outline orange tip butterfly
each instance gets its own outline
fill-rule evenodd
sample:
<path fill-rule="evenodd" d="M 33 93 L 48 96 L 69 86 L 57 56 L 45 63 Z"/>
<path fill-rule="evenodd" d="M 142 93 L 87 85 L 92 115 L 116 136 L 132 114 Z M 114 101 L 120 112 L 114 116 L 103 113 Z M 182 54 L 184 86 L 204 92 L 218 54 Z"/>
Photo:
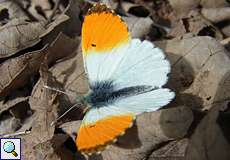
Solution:
<path fill-rule="evenodd" d="M 117 137 L 123 134 L 130 127 L 131 127 L 136 116 L 144 112 L 150 112 L 155 111 L 168 103 L 174 98 L 175 93 L 166 88 L 161 87 L 166 84 L 168 78 L 167 75 L 170 71 L 170 65 L 161 49 L 157 48 L 150 42 L 145 40 L 141 41 L 138 39 L 131 39 L 126 23 L 110 9 L 105 4 L 97 3 L 90 9 L 85 17 L 82 29 L 82 48 L 85 71 L 88 77 L 90 89 L 89 93 L 83 99 L 88 109 L 83 119 L 76 139 L 76 143 L 78 150 L 87 155 L 100 151 L 108 144 L 115 141 Z"/>

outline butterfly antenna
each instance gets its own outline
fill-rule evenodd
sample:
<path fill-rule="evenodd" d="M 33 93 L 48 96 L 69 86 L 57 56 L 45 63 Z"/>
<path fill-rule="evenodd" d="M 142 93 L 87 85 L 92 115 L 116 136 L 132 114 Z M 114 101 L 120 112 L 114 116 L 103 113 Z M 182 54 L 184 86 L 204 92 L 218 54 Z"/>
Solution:
<path fill-rule="evenodd" d="M 75 104 L 66 111 L 56 119 L 53 121 L 52 121 L 50 125 L 53 126 L 55 124 L 68 113 L 73 109 L 77 107 L 78 108 L 82 107 L 81 106 L 81 104 L 79 103 L 77 103 Z M 78 105 L 79 105 L 79 106 L 78 107 Z"/>
<path fill-rule="evenodd" d="M 52 87 L 45 85 L 44 88 L 54 91 L 65 94 L 66 95 L 72 96 L 75 97 L 77 96 L 72 93 L 60 90 L 60 89 Z"/>

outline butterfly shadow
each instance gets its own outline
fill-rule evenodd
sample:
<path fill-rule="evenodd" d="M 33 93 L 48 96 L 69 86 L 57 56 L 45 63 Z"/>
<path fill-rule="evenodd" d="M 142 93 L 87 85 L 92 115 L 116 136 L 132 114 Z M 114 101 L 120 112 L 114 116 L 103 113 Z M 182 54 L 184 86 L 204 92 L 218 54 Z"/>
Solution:
<path fill-rule="evenodd" d="M 118 137 L 117 141 L 114 145 L 121 148 L 128 149 L 133 149 L 141 147 L 142 144 L 139 138 L 138 133 L 138 128 L 135 122 L 132 127 L 126 130 L 125 134 L 122 136 Z"/>
<path fill-rule="evenodd" d="M 177 55 L 173 53 L 167 53 L 167 56 L 170 61 L 171 67 L 171 72 L 169 75 L 168 83 L 164 87 L 169 88 L 176 93 L 176 97 L 166 106 L 162 108 L 173 108 L 177 107 L 182 106 L 190 108 L 193 112 L 197 113 L 198 111 L 202 109 L 203 99 L 197 95 L 196 95 L 189 93 L 183 92 L 188 89 L 193 86 L 192 85 L 195 79 L 196 74 L 192 66 L 183 56 Z M 168 137 L 172 136 L 172 129 L 171 125 L 167 123 L 168 124 L 162 125 L 161 124 L 161 128 L 165 135 L 170 136 Z M 195 128 L 195 126 L 194 122 L 198 122 L 203 116 L 202 115 L 201 117 L 199 113 L 198 114 L 194 114 L 194 119 L 192 124 L 190 128 L 189 129 L 188 134 L 190 134 L 190 132 L 193 132 L 193 128 Z M 161 115 L 161 121 L 164 121 L 166 117 L 170 117 L 172 116 L 170 112 L 166 112 L 166 113 Z"/>
<path fill-rule="evenodd" d="M 189 93 L 183 92 L 188 89 L 192 86 L 192 85 L 195 79 L 196 74 L 194 71 L 192 66 L 183 56 L 177 55 L 173 53 L 167 53 L 167 56 L 170 61 L 171 67 L 171 72 L 169 75 L 168 83 L 165 86 L 165 88 L 169 88 L 173 91 L 175 92 L 176 96 L 172 102 L 170 102 L 170 104 L 166 106 L 166 108 L 173 107 L 182 106 L 186 106 L 192 109 L 198 109 L 202 106 L 203 102 L 202 98 L 196 95 Z"/>
<path fill-rule="evenodd" d="M 230 145 L 230 122 L 229 124 L 230 118 L 230 71 L 228 71 L 221 79 L 218 86 L 219 86 L 216 93 L 214 97 L 210 97 L 213 98 L 214 98 L 214 103 L 213 103 L 211 108 L 218 107 L 219 111 L 219 114 L 217 120 L 217 124 L 219 125 L 222 132 L 224 136 Z"/>

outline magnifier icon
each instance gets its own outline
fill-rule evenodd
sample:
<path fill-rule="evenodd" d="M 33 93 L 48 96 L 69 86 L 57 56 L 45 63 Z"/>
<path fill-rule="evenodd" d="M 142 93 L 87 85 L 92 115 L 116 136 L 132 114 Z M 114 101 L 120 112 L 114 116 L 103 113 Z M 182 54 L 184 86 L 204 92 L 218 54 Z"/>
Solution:
<path fill-rule="evenodd" d="M 19 156 L 18 155 L 15 150 L 15 146 L 13 142 L 9 141 L 8 141 L 4 143 L 3 146 L 3 150 L 8 153 L 10 153 L 15 157 Z"/>

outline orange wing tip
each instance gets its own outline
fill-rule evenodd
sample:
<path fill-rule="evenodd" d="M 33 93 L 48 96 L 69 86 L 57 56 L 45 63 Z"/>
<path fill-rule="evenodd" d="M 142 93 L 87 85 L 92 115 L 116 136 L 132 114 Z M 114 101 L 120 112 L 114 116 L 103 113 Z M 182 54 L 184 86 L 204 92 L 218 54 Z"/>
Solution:
<path fill-rule="evenodd" d="M 84 132 L 79 132 L 77 139 L 77 143 L 78 149 L 82 154 L 91 155 L 95 153 L 96 154 L 99 152 L 103 151 L 108 145 L 116 142 L 118 137 L 124 135 L 126 130 L 131 127 L 132 127 L 133 123 L 134 115 L 128 115 L 124 116 L 116 116 L 97 121 L 94 125 L 90 127 L 90 125 L 88 126 L 81 126 L 84 127 L 89 127 L 89 130 L 86 131 L 88 132 L 92 132 L 93 136 L 95 136 L 94 138 L 92 138 L 92 144 L 84 144 L 84 142 L 78 143 L 78 139 L 82 138 L 85 139 L 90 139 L 91 137 L 85 137 Z M 94 127 L 96 132 L 93 132 L 92 128 Z M 95 141 L 95 137 L 98 141 L 93 142 L 94 139 Z M 106 138 L 104 139 L 99 139 L 101 138 Z M 114 120 L 115 122 L 115 123 L 113 122 Z M 108 135 L 105 134 L 107 133 Z M 90 130 L 91 127 L 91 131 Z"/>
<path fill-rule="evenodd" d="M 114 48 L 126 44 L 130 41 L 130 33 L 129 33 L 127 24 L 123 21 L 121 17 L 118 15 L 111 9 L 104 4 L 102 3 L 96 3 L 93 7 L 89 9 L 85 17 L 85 18 L 82 29 L 82 49 L 84 54 L 82 55 L 86 56 L 89 53 L 104 53 L 107 51 L 109 51 Z"/>
<path fill-rule="evenodd" d="M 107 12 L 113 13 L 115 12 L 106 5 L 107 4 L 101 3 L 96 3 L 92 5 L 94 6 L 92 7 L 88 10 L 88 11 L 86 15 L 89 15 L 94 13 L 98 13 Z"/>

